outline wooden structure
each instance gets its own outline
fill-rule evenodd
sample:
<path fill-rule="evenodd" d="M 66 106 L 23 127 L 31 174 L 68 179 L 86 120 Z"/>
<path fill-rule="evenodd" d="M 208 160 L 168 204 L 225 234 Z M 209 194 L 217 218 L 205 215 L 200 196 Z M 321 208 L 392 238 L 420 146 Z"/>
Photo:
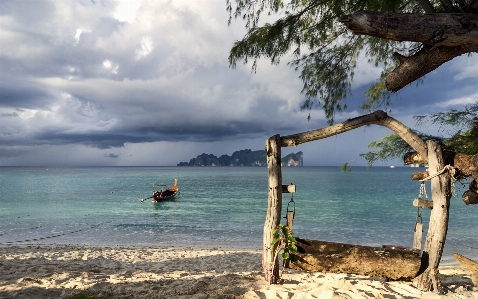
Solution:
<path fill-rule="evenodd" d="M 275 254 L 277 248 L 272 247 L 273 231 L 280 223 L 281 218 L 282 196 L 281 147 L 296 146 L 302 143 L 329 137 L 366 125 L 374 124 L 388 127 L 396 133 L 416 151 L 423 161 L 425 156 L 429 166 L 429 174 L 427 178 L 431 180 L 432 196 L 432 209 L 429 228 L 421 259 L 419 272 L 414 281 L 415 286 L 426 291 L 433 290 L 440 291 L 440 287 L 438 267 L 441 258 L 446 237 L 451 194 L 451 176 L 449 172 L 443 170 L 445 166 L 441 149 L 437 144 L 431 141 L 425 142 L 410 129 L 398 121 L 388 116 L 384 111 L 377 111 L 370 114 L 348 120 L 344 122 L 320 129 L 287 136 L 274 135 L 266 141 L 266 147 L 268 170 L 268 208 L 264 227 L 263 240 L 263 267 L 266 280 L 272 284 L 277 283 L 279 278 L 279 262 Z"/>

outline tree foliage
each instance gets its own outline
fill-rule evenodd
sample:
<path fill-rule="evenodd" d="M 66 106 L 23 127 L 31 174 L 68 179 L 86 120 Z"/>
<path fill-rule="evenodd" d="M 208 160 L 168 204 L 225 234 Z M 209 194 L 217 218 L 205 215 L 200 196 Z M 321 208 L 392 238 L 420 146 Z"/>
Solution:
<path fill-rule="evenodd" d="M 478 1 L 472 0 L 451 1 L 419 0 L 414 1 L 394 0 L 363 0 L 357 1 L 327 0 L 226 0 L 230 23 L 234 17 L 243 19 L 248 32 L 242 39 L 234 44 L 230 52 L 229 61 L 232 68 L 240 61 L 247 63 L 252 60 L 252 68 L 255 72 L 257 65 L 257 60 L 262 58 L 269 59 L 272 64 L 278 64 L 282 57 L 292 53 L 290 65 L 298 71 L 303 82 L 302 92 L 305 97 L 301 109 L 323 108 L 330 124 L 334 122 L 334 113 L 346 108 L 345 100 L 350 93 L 359 57 L 364 54 L 370 64 L 384 68 L 382 74 L 375 84 L 366 92 L 367 98 L 362 108 L 368 111 L 383 106 L 387 107 L 390 102 L 390 94 L 385 85 L 385 77 L 400 63 L 392 57 L 392 53 L 397 53 L 396 57 L 403 57 L 417 53 L 425 47 L 422 43 L 378 38 L 367 35 L 353 35 L 340 21 L 340 17 L 362 10 L 397 13 L 416 13 L 475 12 Z"/>
<path fill-rule="evenodd" d="M 373 9 L 387 11 L 402 11 L 408 6 L 402 7 L 401 1 L 359 1 L 355 3 L 348 1 L 291 1 L 287 3 L 281 0 L 271 1 L 235 0 L 236 8 L 233 9 L 232 0 L 228 0 L 228 10 L 230 14 L 230 19 L 242 17 L 246 22 L 248 32 L 242 40 L 236 42 L 230 52 L 229 61 L 231 66 L 235 67 L 237 62 L 242 60 L 246 63 L 253 59 L 252 69 L 256 70 L 258 58 L 269 58 L 272 64 L 278 64 L 283 56 L 292 51 L 293 58 L 290 64 L 297 70 L 301 71 L 300 77 L 304 83 L 302 92 L 306 96 L 301 108 L 310 109 L 316 106 L 321 106 L 332 124 L 334 117 L 334 112 L 346 108 L 346 104 L 341 104 L 350 92 L 358 55 L 364 48 L 370 61 L 377 65 L 382 65 L 386 67 L 392 62 L 389 55 L 391 51 L 403 46 L 395 42 L 366 37 L 352 35 L 347 32 L 347 28 L 337 21 L 340 16 L 362 9 Z M 267 13 L 269 20 L 271 15 L 282 15 L 273 24 L 267 23 L 259 26 L 263 13 Z M 388 93 L 379 91 L 371 95 L 378 99 L 388 98 Z M 413 6 L 408 5 L 410 10 Z"/>

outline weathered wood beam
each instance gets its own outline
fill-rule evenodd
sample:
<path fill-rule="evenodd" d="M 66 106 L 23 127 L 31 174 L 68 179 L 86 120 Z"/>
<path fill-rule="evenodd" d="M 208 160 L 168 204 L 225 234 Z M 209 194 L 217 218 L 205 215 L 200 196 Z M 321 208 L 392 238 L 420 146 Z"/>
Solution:
<path fill-rule="evenodd" d="M 429 175 L 428 171 L 425 171 L 421 172 L 416 172 L 412 173 L 412 180 L 422 180 L 428 177 Z"/>
<path fill-rule="evenodd" d="M 281 160 L 281 156 L 280 135 L 274 135 L 267 140 L 265 149 L 267 154 L 268 174 L 268 207 L 264 226 L 263 239 L 263 268 L 266 281 L 270 284 L 276 284 L 279 278 L 279 263 L 278 259 L 275 259 L 275 254 L 277 243 L 273 246 L 271 245 L 273 240 L 273 232 L 280 223 L 282 208 L 282 183 Z"/>
<path fill-rule="evenodd" d="M 419 198 L 415 198 L 413 202 L 413 206 L 419 208 L 433 209 L 433 201 L 431 200 L 426 200 Z"/>
<path fill-rule="evenodd" d="M 431 186 L 433 206 L 430 216 L 430 221 L 425 244 L 423 249 L 421 266 L 419 274 L 414 280 L 414 285 L 421 290 L 430 291 L 441 292 L 440 279 L 438 268 L 442 255 L 445 244 L 448 227 L 449 217 L 450 199 L 452 194 L 451 189 L 451 174 L 447 171 L 431 179 Z M 445 167 L 441 147 L 432 140 L 427 141 L 429 165 L 429 169 L 430 175 L 434 175 Z"/>
<path fill-rule="evenodd" d="M 379 110 L 372 113 L 358 117 L 346 120 L 345 122 L 339 123 L 334 125 L 319 129 L 296 134 L 281 137 L 281 147 L 294 146 L 307 142 L 326 138 L 346 132 L 357 128 L 366 125 L 374 124 L 387 127 L 396 133 L 416 151 L 424 157 L 427 157 L 427 148 L 425 142 L 409 128 L 397 120 L 387 115 L 387 113 L 381 110 Z"/>
<path fill-rule="evenodd" d="M 410 279 L 415 277 L 420 267 L 420 250 L 399 248 L 401 250 L 376 247 L 372 247 L 337 243 L 296 238 L 296 245 L 299 251 L 293 254 L 298 258 L 298 264 L 290 264 L 291 268 L 317 272 L 338 272 L 352 274 L 364 275 L 376 277 L 386 277 L 395 280 L 399 280 Z"/>

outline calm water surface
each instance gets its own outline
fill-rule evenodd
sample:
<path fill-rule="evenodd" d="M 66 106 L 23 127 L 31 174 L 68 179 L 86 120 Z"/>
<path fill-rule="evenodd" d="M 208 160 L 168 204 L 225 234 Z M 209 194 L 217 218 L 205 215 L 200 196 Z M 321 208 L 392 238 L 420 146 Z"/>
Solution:
<path fill-rule="evenodd" d="M 225 247 L 255 249 L 261 248 L 263 227 L 267 206 L 267 169 L 256 167 L 117 167 L 83 168 L 38 168 L 0 167 L 0 244 L 75 244 L 98 245 L 138 245 L 212 247 Z M 400 167 L 394 168 L 376 167 L 368 170 L 364 167 L 354 167 L 351 172 L 342 173 L 339 167 L 299 167 L 283 169 L 283 184 L 293 183 L 297 185 L 294 234 L 303 238 L 377 246 L 388 244 L 410 247 L 413 241 L 413 232 L 417 209 L 412 206 L 412 200 L 419 195 L 419 182 L 411 181 L 411 172 L 425 169 Z M 444 258 L 449 260 L 455 251 L 470 257 L 478 257 L 477 206 L 466 206 L 460 198 L 464 188 L 457 182 L 457 197 L 452 198 L 449 229 Z M 174 201 L 153 204 L 148 200 L 141 204 L 140 199 L 151 196 L 154 182 L 172 185 L 174 178 L 179 178 L 180 196 Z M 425 237 L 430 211 L 423 211 Z M 283 214 L 291 198 L 291 194 L 284 194 Z M 428 194 L 432 193 L 428 182 Z"/>

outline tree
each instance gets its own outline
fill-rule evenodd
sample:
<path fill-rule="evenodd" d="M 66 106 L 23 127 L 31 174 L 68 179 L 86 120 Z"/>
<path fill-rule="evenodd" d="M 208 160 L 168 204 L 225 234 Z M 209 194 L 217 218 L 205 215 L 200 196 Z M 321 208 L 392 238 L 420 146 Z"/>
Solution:
<path fill-rule="evenodd" d="M 236 42 L 230 51 L 229 62 L 234 68 L 239 60 L 246 62 L 253 60 L 253 70 L 257 67 L 256 61 L 260 58 L 270 59 L 273 64 L 278 64 L 285 54 L 292 53 L 294 58 L 289 63 L 300 71 L 300 77 L 304 83 L 302 91 L 305 95 L 305 100 L 302 105 L 303 110 L 318 107 L 323 108 L 330 123 L 334 122 L 334 112 L 347 108 L 344 100 L 350 92 L 359 53 L 364 53 L 370 63 L 383 67 L 382 75 L 366 93 L 368 98 L 362 106 L 366 111 L 390 104 L 390 91 L 396 92 L 411 82 L 418 80 L 444 63 L 462 54 L 478 52 L 478 0 L 421 0 L 411 1 L 389 0 L 333 1 L 319 0 L 291 0 L 287 2 L 280 0 L 227 0 L 227 8 L 231 18 L 243 18 L 246 22 L 247 33 L 242 40 Z M 273 23 L 259 24 L 265 12 L 270 19 L 273 15 L 281 16 Z"/>
<path fill-rule="evenodd" d="M 289 53 L 294 54 L 290 64 L 300 71 L 305 99 L 301 109 L 323 108 L 330 124 L 334 124 L 334 113 L 347 107 L 344 101 L 350 92 L 357 60 L 360 54 L 364 53 L 370 63 L 383 68 L 381 76 L 367 92 L 367 99 L 361 107 L 365 110 L 372 110 L 378 107 L 389 106 L 391 92 L 396 92 L 411 83 L 418 80 L 444 63 L 460 55 L 478 52 L 478 0 L 417 0 L 413 1 L 383 0 L 344 1 L 338 0 L 291 0 L 287 2 L 280 0 L 226 0 L 231 22 L 233 17 L 246 19 L 247 33 L 242 40 L 236 42 L 230 52 L 229 63 L 234 68 L 238 61 L 253 61 L 253 71 L 257 66 L 257 59 L 266 58 L 277 65 L 283 56 Z M 445 140 L 431 136 L 420 136 L 413 131 L 397 132 L 396 127 L 392 128 L 400 137 L 388 136 L 380 146 L 388 146 L 388 152 L 383 152 L 390 157 L 403 153 L 393 147 L 402 141 L 402 148 L 407 148 L 406 144 L 413 146 L 417 153 L 406 154 L 413 161 L 433 164 L 432 174 L 439 173 L 445 164 L 453 165 L 458 171 L 458 176 L 475 178 L 470 187 L 470 194 L 478 196 L 477 177 L 478 155 L 472 152 L 462 153 L 453 152 L 449 155 L 442 151 L 440 144 L 455 151 L 463 150 L 465 145 L 476 144 L 476 118 L 468 135 L 459 134 Z M 436 231 L 429 231 L 426 247 L 431 244 L 440 244 L 436 256 L 425 257 L 426 263 L 418 282 L 419 287 L 426 290 L 439 289 L 438 265 L 447 230 L 450 174 L 431 181 L 433 189 L 440 193 L 442 214 L 435 219 L 446 219 L 445 223 L 436 222 Z M 321 135 L 327 137 L 341 130 L 351 130 L 348 126 L 357 122 L 353 119 L 340 124 L 319 130 Z M 282 146 L 297 145 L 297 137 L 281 139 Z M 269 18 L 280 15 L 272 24 L 259 22 L 266 12 Z M 391 124 L 389 116 L 369 121 L 383 125 Z M 265 223 L 273 226 L 276 221 L 273 214 Z M 307 142 L 311 134 L 307 132 L 299 135 Z M 360 119 L 360 126 L 368 122 L 368 117 L 378 115 L 372 115 Z M 436 115 L 429 118 L 439 120 L 442 116 Z M 441 210 L 437 207 L 433 212 Z"/>

